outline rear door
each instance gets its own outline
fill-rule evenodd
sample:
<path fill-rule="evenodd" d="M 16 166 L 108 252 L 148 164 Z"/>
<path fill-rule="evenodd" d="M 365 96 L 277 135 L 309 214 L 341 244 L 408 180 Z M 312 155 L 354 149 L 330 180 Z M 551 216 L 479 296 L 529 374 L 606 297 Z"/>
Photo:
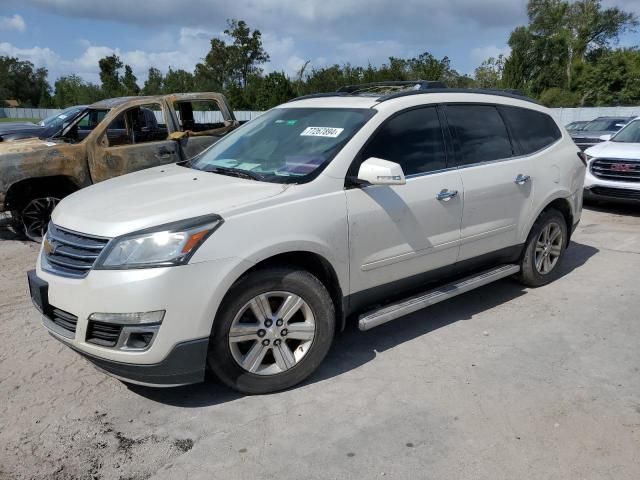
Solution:
<path fill-rule="evenodd" d="M 166 97 L 175 116 L 178 131 L 188 132 L 190 134 L 180 142 L 184 159 L 188 159 L 198 154 L 220 139 L 230 131 L 237 127 L 237 123 L 232 112 L 221 95 L 213 93 L 170 95 Z"/>
<path fill-rule="evenodd" d="M 128 173 L 164 164 L 177 162 L 181 159 L 177 142 L 168 139 L 168 130 L 166 120 L 168 114 L 161 103 L 150 102 L 150 103 L 133 106 L 123 111 L 108 124 L 102 136 L 98 138 L 98 144 L 95 149 L 90 149 L 89 156 L 89 164 L 93 183 Z"/>
<path fill-rule="evenodd" d="M 457 154 L 457 161 L 464 188 L 464 208 L 462 217 L 459 261 L 487 255 L 509 255 L 509 248 L 518 245 L 519 226 L 528 220 L 532 208 L 534 184 L 531 161 L 528 156 L 520 156 L 512 144 L 508 129 L 497 106 L 484 104 L 451 104 L 446 106 L 446 118 L 453 136 Z"/>
<path fill-rule="evenodd" d="M 353 309 L 376 300 L 427 281 L 428 273 L 454 266 L 458 255 L 463 196 L 461 179 L 458 170 L 449 162 L 445 139 L 437 108 L 433 106 L 425 106 L 401 112 L 386 120 L 374 134 L 350 169 L 349 176 L 355 177 L 363 160 L 374 157 L 399 163 L 406 176 L 406 184 L 395 186 L 364 186 L 346 189 L 350 243 L 351 301 Z M 449 195 L 441 195 L 444 190 Z"/>

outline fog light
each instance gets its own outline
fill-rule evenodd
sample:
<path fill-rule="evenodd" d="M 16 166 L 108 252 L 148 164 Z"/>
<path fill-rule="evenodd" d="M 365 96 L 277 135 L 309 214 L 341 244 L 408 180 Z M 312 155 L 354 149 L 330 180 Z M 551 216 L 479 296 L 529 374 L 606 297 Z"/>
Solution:
<path fill-rule="evenodd" d="M 89 320 L 107 323 L 111 323 L 121 325 L 131 325 L 154 324 L 158 324 L 162 322 L 165 313 L 164 309 L 159 311 L 128 313 L 93 313 L 89 316 Z"/>

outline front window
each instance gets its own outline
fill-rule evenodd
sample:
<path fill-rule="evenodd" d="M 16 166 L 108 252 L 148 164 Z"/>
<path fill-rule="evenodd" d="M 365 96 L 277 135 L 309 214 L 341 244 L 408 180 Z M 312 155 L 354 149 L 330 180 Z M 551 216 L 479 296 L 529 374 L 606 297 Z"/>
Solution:
<path fill-rule="evenodd" d="M 360 128 L 374 115 L 375 111 L 370 109 L 324 108 L 279 108 L 267 112 L 221 140 L 189 163 L 192 168 L 224 174 L 250 177 L 259 180 L 280 183 L 300 183 L 311 180 L 327 165 Z"/>
<path fill-rule="evenodd" d="M 76 143 L 83 140 L 96 128 L 109 112 L 109 109 L 97 109 L 89 108 L 82 114 L 70 125 L 64 129 L 60 138 L 71 143 Z"/>
<path fill-rule="evenodd" d="M 619 133 L 615 135 L 612 139 L 613 142 L 628 143 L 640 143 L 640 120 L 635 120 L 622 129 Z"/>

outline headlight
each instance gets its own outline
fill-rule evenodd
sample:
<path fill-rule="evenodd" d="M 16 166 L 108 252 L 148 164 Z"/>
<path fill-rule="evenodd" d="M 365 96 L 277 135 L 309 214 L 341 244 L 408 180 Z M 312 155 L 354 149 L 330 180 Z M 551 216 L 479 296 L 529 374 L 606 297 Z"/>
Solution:
<path fill-rule="evenodd" d="M 96 269 L 118 269 L 181 265 L 187 263 L 197 249 L 223 222 L 222 218 L 216 215 L 208 215 L 144 230 L 113 239 L 99 260 Z"/>

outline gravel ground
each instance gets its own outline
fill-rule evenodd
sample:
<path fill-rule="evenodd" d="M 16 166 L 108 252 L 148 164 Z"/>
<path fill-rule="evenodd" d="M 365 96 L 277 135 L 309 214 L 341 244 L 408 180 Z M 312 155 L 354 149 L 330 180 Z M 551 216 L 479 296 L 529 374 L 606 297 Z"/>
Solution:
<path fill-rule="evenodd" d="M 215 383 L 161 390 L 126 385 L 103 374 L 47 334 L 27 296 L 25 272 L 33 266 L 37 251 L 35 244 L 19 241 L 6 227 L 0 229 L 0 478 L 27 479 L 328 479 L 553 479 L 640 479 L 640 333 L 638 273 L 640 269 L 640 209 L 610 207 L 586 211 L 564 262 L 562 279 L 549 286 L 530 291 L 507 279 L 365 333 L 351 327 L 339 337 L 320 371 L 303 386 L 275 395 L 243 397 Z"/>

